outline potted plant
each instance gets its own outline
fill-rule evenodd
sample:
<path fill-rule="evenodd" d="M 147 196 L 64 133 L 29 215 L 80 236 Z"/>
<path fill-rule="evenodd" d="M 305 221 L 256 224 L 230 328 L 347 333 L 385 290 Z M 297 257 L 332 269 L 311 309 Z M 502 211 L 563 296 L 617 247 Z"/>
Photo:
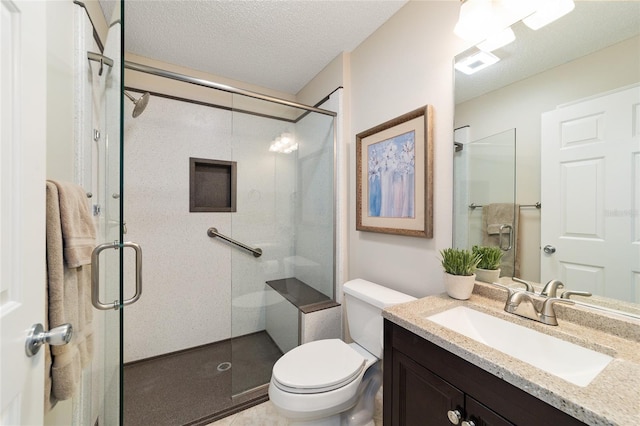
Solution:
<path fill-rule="evenodd" d="M 499 247 L 493 246 L 478 246 L 476 245 L 472 247 L 472 253 L 479 256 L 480 260 L 477 266 L 476 270 L 477 280 L 491 283 L 497 281 L 500 275 L 500 266 L 503 252 Z"/>
<path fill-rule="evenodd" d="M 440 251 L 442 259 L 442 265 L 444 269 L 444 281 L 447 294 L 451 297 L 456 299 L 465 300 L 469 298 L 472 293 L 476 276 L 475 269 L 480 260 L 479 256 L 466 249 L 448 248 Z"/>

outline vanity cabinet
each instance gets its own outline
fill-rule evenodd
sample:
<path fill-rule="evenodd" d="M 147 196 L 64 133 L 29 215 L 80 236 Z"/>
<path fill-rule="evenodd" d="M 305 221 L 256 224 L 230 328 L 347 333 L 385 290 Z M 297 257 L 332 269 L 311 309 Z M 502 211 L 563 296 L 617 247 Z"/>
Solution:
<path fill-rule="evenodd" d="M 465 426 L 548 425 L 583 425 L 580 421 L 444 349 L 385 319 L 384 334 L 384 361 L 383 413 L 385 426 L 444 425 L 456 424 L 455 411 L 461 415 L 458 424 Z"/>

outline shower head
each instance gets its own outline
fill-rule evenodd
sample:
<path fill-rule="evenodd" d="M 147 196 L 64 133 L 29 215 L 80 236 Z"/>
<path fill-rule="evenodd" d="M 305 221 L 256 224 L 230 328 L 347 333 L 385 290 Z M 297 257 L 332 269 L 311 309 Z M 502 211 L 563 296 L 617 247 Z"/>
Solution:
<path fill-rule="evenodd" d="M 150 94 L 146 91 L 140 98 L 136 99 L 126 91 L 122 91 L 134 104 L 134 108 L 132 114 L 134 118 L 138 117 L 144 110 L 147 106 Z"/>

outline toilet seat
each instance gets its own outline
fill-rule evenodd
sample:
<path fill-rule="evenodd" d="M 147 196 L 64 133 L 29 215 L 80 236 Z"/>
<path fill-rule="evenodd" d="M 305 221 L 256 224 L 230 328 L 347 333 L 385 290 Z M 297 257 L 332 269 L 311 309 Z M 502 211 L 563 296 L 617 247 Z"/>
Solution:
<path fill-rule="evenodd" d="M 365 367 L 366 358 L 340 339 L 327 339 L 307 343 L 297 347 L 283 355 L 274 365 L 272 373 L 273 382 L 277 387 L 286 392 L 300 394 L 318 393 L 330 391 L 344 386 L 356 379 Z"/>

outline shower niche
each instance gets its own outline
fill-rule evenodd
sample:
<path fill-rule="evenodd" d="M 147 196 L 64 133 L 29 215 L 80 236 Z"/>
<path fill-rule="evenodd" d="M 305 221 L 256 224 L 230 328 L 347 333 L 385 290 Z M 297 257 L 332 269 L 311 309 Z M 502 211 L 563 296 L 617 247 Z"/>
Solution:
<path fill-rule="evenodd" d="M 190 180 L 190 212 L 236 212 L 236 183 L 237 163 L 233 161 L 227 161 L 210 159 L 196 158 L 191 157 L 189 160 Z"/>

